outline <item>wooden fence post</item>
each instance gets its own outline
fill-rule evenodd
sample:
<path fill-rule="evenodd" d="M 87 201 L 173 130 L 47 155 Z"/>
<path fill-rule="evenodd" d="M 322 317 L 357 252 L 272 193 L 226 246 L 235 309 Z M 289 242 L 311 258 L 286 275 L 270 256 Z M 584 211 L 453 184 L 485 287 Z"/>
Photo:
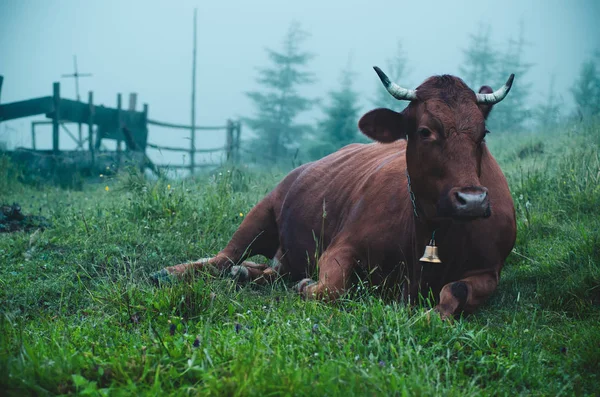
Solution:
<path fill-rule="evenodd" d="M 227 121 L 226 128 L 226 158 L 228 162 L 233 160 L 232 157 L 233 153 L 232 148 L 233 150 L 233 136 L 234 136 L 233 132 L 234 124 L 232 120 L 228 119 Z"/>
<path fill-rule="evenodd" d="M 146 146 L 148 139 L 149 132 L 148 131 L 148 104 L 144 102 L 143 106 L 142 117 L 142 122 L 143 134 L 145 135 L 145 139 L 144 140 L 145 144 L 143 148 L 142 148 L 145 153 L 146 151 Z"/>
<path fill-rule="evenodd" d="M 144 102 L 143 106 L 142 117 L 142 123 L 143 133 L 145 136 L 144 142 L 144 146 L 142 149 L 144 153 L 145 161 L 142 165 L 140 171 L 143 173 L 146 167 L 150 168 L 155 175 L 159 176 L 158 170 L 148 156 L 146 151 L 147 149 L 148 134 L 149 136 L 148 127 L 148 104 Z"/>
<path fill-rule="evenodd" d="M 194 175 L 195 169 L 195 127 L 196 126 L 192 125 L 190 131 L 191 136 L 190 145 L 190 149 L 189 153 L 190 157 L 190 173 Z M 194 123 L 195 121 L 195 117 L 193 115 L 192 119 Z"/>
<path fill-rule="evenodd" d="M 121 93 L 117 93 L 117 128 L 116 132 L 117 140 L 117 162 L 119 169 L 121 164 L 122 141 L 121 137 L 122 131 L 122 97 Z"/>
<path fill-rule="evenodd" d="M 148 128 L 148 104 L 144 102 L 143 106 L 142 117 L 142 122 L 141 126 L 143 130 L 144 131 L 142 131 L 145 137 L 143 141 L 145 146 L 141 149 L 146 153 L 146 146 L 148 142 L 148 137 L 149 133 Z"/>
<path fill-rule="evenodd" d="M 36 150 L 36 137 L 35 126 L 36 126 L 35 122 L 31 122 L 31 130 L 32 148 L 34 150 Z"/>
<path fill-rule="evenodd" d="M 196 69 L 197 47 L 197 8 L 194 9 L 193 44 L 192 85 L 191 102 L 191 138 L 190 161 L 190 173 L 194 175 L 195 169 L 195 153 L 196 149 L 195 144 L 195 134 L 196 130 L 195 126 L 196 120 L 195 114 L 196 98 Z"/>
<path fill-rule="evenodd" d="M 94 117 L 95 109 L 93 103 L 93 92 L 89 90 L 88 95 L 88 118 L 87 122 L 88 126 L 88 147 L 90 152 L 91 160 L 91 168 L 94 169 L 95 163 L 95 154 L 93 138 L 93 133 Z"/>
<path fill-rule="evenodd" d="M 53 129 L 53 152 L 55 155 L 59 153 L 59 134 L 60 112 L 60 101 L 61 103 L 60 94 L 60 83 L 56 82 L 53 85 L 53 104 L 54 109 L 52 121 Z"/>
<path fill-rule="evenodd" d="M 129 103 L 128 110 L 130 111 L 134 111 L 136 110 L 137 100 L 137 93 L 130 93 L 129 96 Z"/>
<path fill-rule="evenodd" d="M 234 149 L 235 153 L 235 161 L 238 162 L 240 161 L 240 154 L 239 156 L 241 144 L 240 142 L 241 134 L 241 122 L 239 119 L 236 124 L 236 128 L 235 145 Z"/>

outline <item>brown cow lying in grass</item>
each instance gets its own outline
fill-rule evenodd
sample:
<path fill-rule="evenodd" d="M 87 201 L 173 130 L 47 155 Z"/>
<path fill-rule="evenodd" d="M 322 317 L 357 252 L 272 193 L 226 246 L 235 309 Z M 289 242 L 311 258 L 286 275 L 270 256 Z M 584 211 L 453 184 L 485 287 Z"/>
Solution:
<path fill-rule="evenodd" d="M 516 227 L 514 206 L 505 177 L 487 147 L 485 120 L 494 104 L 502 100 L 510 89 L 514 75 L 510 76 L 505 86 L 495 92 L 485 85 L 476 95 L 461 79 L 447 75 L 431 77 L 415 90 L 405 89 L 391 82 L 380 69 L 375 68 L 387 90 L 399 100 L 410 100 L 409 106 L 400 113 L 387 109 L 375 109 L 365 114 L 358 123 L 361 131 L 378 143 L 349 145 L 318 161 L 303 165 L 294 170 L 248 214 L 226 247 L 213 258 L 169 267 L 153 275 L 154 280 L 178 276 L 207 266 L 231 273 L 242 280 L 269 280 L 284 274 L 297 281 L 297 290 L 307 298 L 335 299 L 350 287 L 356 275 L 368 275 L 369 283 L 389 288 L 402 286 L 403 296 L 415 302 L 420 294 L 432 292 L 438 300 L 436 310 L 445 318 L 461 312 L 472 312 L 496 289 L 502 267 L 515 242 Z M 421 260 L 425 248 L 435 238 L 441 264 L 435 257 Z M 274 267 L 245 261 L 250 256 L 259 254 L 274 259 Z M 306 278 L 318 270 L 318 281 Z M 315 235 L 321 246 L 315 245 Z"/>

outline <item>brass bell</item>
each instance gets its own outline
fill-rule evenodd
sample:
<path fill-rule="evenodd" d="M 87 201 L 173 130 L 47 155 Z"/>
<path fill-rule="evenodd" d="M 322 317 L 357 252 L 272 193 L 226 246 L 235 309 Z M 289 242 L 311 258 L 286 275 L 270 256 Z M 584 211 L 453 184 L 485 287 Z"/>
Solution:
<path fill-rule="evenodd" d="M 431 240 L 429 244 L 425 248 L 425 249 L 423 256 L 419 260 L 423 262 L 434 263 L 440 264 L 442 262 L 438 256 L 438 248 L 435 244 L 435 240 Z"/>

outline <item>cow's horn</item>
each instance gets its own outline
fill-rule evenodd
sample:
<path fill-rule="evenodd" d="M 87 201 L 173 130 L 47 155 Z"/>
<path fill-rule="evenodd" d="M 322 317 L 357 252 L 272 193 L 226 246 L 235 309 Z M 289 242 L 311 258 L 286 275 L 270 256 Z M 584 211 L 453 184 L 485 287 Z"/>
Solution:
<path fill-rule="evenodd" d="M 511 89 L 514 78 L 514 74 L 511 74 L 504 86 L 497 90 L 492 93 L 485 94 L 477 93 L 476 95 L 478 104 L 495 104 L 503 100 L 507 95 Z"/>
<path fill-rule="evenodd" d="M 395 83 L 391 82 L 386 74 L 378 67 L 374 65 L 374 69 L 378 75 L 383 84 L 389 93 L 394 97 L 399 100 L 413 100 L 417 99 L 416 90 L 407 89 L 400 86 Z"/>

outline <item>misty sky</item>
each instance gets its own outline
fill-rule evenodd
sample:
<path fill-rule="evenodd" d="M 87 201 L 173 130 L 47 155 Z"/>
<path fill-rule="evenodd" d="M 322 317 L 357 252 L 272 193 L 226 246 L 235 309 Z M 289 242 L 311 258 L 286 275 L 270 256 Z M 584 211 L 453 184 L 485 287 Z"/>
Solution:
<path fill-rule="evenodd" d="M 80 89 L 83 99 L 91 89 L 98 105 L 115 106 L 117 94 L 138 93 L 138 107 L 144 102 L 149 104 L 149 118 L 170 122 L 190 124 L 190 109 L 193 8 L 198 9 L 197 125 L 223 125 L 226 119 L 252 115 L 252 104 L 243 93 L 258 88 L 255 82 L 256 69 L 267 64 L 266 48 L 278 49 L 291 21 L 296 20 L 311 34 L 304 47 L 316 55 L 310 65 L 318 79 L 317 84 L 302 91 L 309 97 L 323 97 L 338 84 L 340 71 L 351 57 L 356 76 L 355 89 L 363 95 L 362 111 L 369 110 L 374 93 L 380 86 L 371 66 L 385 64 L 401 38 L 409 62 L 410 76 L 400 84 L 413 88 L 432 74 L 458 74 L 469 35 L 483 24 L 491 23 L 493 43 L 501 50 L 509 37 L 517 35 L 520 21 L 524 23 L 525 38 L 530 42 L 525 60 L 535 65 L 526 78 L 533 84 L 533 101 L 548 91 L 551 76 L 556 75 L 556 89 L 562 92 L 566 105 L 573 106 L 569 90 L 583 61 L 600 47 L 600 0 L 423 1 L 243 0 L 191 1 L 109 0 L 95 1 L 73 0 L 0 0 L 0 72 L 5 78 L 0 99 L 2 103 L 50 95 L 53 81 L 61 81 L 62 97 L 75 98 L 74 82 L 59 75 L 72 72 L 73 54 L 78 56 L 80 72 L 93 72 L 93 77 L 81 80 Z M 9 140 L 10 147 L 30 145 L 30 118 L 0 124 L 0 140 Z M 185 131 L 150 127 L 149 142 L 188 146 Z M 198 147 L 211 147 L 223 142 L 223 134 L 198 132 Z M 50 128 L 39 137 L 38 147 L 51 148 Z M 303 117 L 309 121 L 320 118 L 321 112 L 316 109 Z M 68 138 L 61 135 L 61 148 L 69 147 Z"/>

